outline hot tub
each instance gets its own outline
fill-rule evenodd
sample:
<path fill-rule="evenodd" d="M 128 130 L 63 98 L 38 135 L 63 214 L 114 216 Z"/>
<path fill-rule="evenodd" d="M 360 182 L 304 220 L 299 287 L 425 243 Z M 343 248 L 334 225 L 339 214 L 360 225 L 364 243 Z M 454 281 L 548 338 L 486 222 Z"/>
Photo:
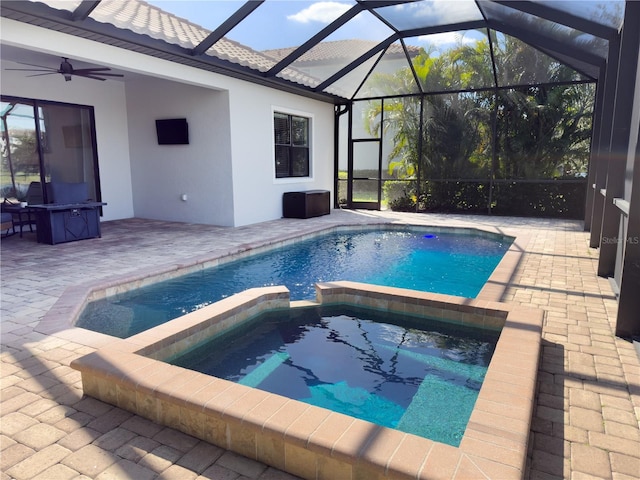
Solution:
<path fill-rule="evenodd" d="M 261 390 L 203 374 L 163 362 L 220 331 L 245 322 L 264 311 L 290 308 L 288 290 L 283 287 L 268 287 L 248 290 L 172 321 L 110 345 L 73 362 L 71 366 L 81 372 L 84 391 L 89 395 L 214 444 L 304 478 L 454 478 L 457 474 L 472 478 L 520 479 L 523 475 L 534 400 L 543 311 L 518 306 L 352 282 L 333 282 L 316 285 L 316 303 L 322 305 L 338 304 L 355 305 L 501 330 L 500 337 L 459 447 L 455 447 L 358 419 Z"/>

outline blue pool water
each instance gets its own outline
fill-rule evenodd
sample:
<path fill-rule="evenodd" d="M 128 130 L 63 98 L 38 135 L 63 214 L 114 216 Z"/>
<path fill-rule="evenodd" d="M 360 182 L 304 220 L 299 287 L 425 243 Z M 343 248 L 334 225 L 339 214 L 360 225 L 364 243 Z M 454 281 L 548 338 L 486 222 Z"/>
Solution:
<path fill-rule="evenodd" d="M 325 281 L 346 280 L 475 298 L 509 247 L 510 239 L 450 233 L 437 233 L 416 229 L 398 230 L 384 229 L 375 231 L 332 233 L 188 275 L 91 303 L 85 309 L 76 323 L 77 326 L 123 338 L 173 319 L 248 288 L 283 284 L 289 289 L 292 300 L 314 299 L 315 295 L 314 283 Z"/>
<path fill-rule="evenodd" d="M 348 306 L 329 307 L 294 309 L 263 314 L 246 324 L 235 328 L 172 360 L 173 364 L 264 390 L 454 446 L 458 446 L 465 430 L 500 332 L 460 326 Z"/>

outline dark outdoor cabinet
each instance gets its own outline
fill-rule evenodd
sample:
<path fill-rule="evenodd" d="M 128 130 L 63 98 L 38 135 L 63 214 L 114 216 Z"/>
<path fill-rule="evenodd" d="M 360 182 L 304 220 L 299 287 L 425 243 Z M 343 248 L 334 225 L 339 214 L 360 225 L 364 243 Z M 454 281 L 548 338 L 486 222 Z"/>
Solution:
<path fill-rule="evenodd" d="M 309 190 L 311 191 L 289 192 L 283 194 L 283 216 L 286 218 L 307 218 L 330 214 L 330 192 L 325 190 Z"/>
<path fill-rule="evenodd" d="M 36 231 L 38 243 L 54 244 L 92 238 L 101 237 L 99 207 L 106 204 L 99 202 L 91 202 L 82 204 L 66 205 L 51 204 L 34 206 L 32 208 L 37 211 Z"/>

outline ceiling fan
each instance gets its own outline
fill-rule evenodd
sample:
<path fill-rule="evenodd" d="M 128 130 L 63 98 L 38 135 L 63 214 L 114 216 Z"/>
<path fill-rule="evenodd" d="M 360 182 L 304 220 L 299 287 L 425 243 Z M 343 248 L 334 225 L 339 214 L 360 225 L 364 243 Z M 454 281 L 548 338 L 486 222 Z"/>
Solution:
<path fill-rule="evenodd" d="M 61 57 L 62 61 L 58 69 L 44 66 L 18 62 L 21 64 L 39 68 L 35 69 L 31 68 L 7 68 L 6 70 L 41 72 L 46 72 L 44 73 L 36 73 L 32 75 L 28 75 L 28 77 L 41 76 L 55 74 L 62 74 L 66 81 L 72 81 L 72 76 L 76 76 L 103 81 L 107 79 L 101 77 L 122 77 L 125 75 L 110 73 L 103 73 L 112 70 L 107 67 L 101 67 L 78 69 L 74 69 L 69 61 L 67 57 Z"/>

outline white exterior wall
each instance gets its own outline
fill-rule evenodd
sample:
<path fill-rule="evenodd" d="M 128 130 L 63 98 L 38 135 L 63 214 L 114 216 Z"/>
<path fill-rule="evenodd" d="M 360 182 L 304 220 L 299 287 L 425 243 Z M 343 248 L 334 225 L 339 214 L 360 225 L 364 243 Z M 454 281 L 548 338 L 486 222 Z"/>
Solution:
<path fill-rule="evenodd" d="M 320 102 L 236 79 L 28 25 L 3 18 L 0 22 L 1 43 L 77 60 L 127 71 L 124 79 L 101 82 L 83 79 L 66 82 L 58 75 L 25 79 L 24 72 L 2 72 L 1 94 L 95 106 L 102 200 L 106 202 L 103 220 L 137 217 L 228 226 L 238 226 L 280 218 L 282 214 L 282 193 L 289 191 L 320 189 L 333 190 L 333 105 Z M 273 133 L 273 110 L 297 113 L 312 118 L 311 146 L 312 178 L 275 180 Z M 155 119 L 186 117 L 189 123 L 191 142 L 186 146 L 158 146 L 155 134 Z M 188 194 L 186 203 L 180 199 L 182 193 Z"/>
<path fill-rule="evenodd" d="M 137 217 L 174 221 L 233 226 L 233 196 L 228 96 L 227 92 L 208 89 L 147 77 L 126 83 L 128 114 L 134 211 Z M 189 130 L 189 145 L 157 145 L 155 119 L 187 118 Z M 180 199 L 183 194 L 187 195 L 187 201 Z"/>
<path fill-rule="evenodd" d="M 233 179 L 235 214 L 235 225 L 245 225 L 282 217 L 282 196 L 284 192 L 316 189 L 333 190 L 333 105 L 270 89 L 257 88 L 246 82 L 238 82 L 238 86 L 230 92 L 232 153 L 233 159 Z M 275 160 L 273 126 L 273 111 L 296 114 L 311 118 L 310 149 L 310 178 L 275 179 Z"/>

